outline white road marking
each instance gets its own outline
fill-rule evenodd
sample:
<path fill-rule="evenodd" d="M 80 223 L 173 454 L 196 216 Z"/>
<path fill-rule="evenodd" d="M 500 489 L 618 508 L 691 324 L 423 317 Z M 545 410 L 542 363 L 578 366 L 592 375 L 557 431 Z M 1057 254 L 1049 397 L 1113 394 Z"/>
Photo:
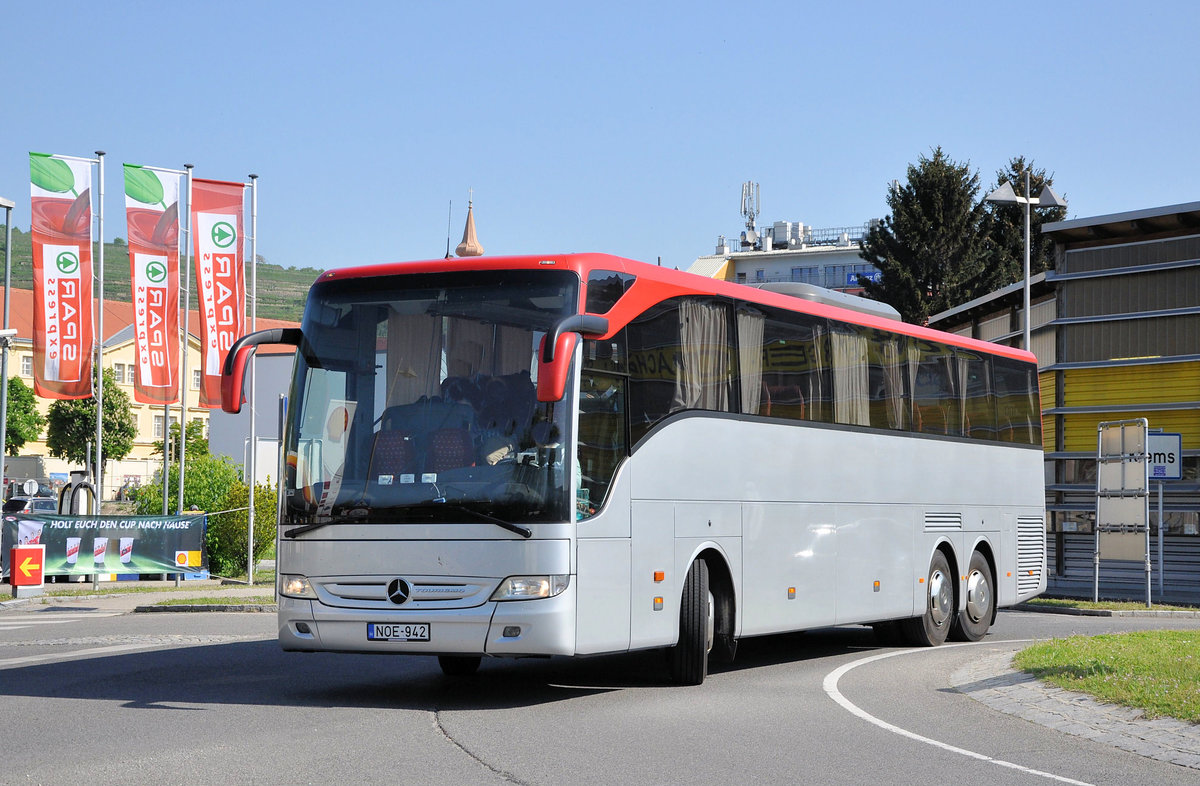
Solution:
<path fill-rule="evenodd" d="M 113 645 L 66 652 L 60 652 L 6 659 L 0 659 L 0 669 L 49 661 L 56 661 L 105 655 L 136 650 L 156 649 L 156 644 L 143 642 L 131 644 Z"/>
<path fill-rule="evenodd" d="M 19 616 L 14 615 L 0 618 L 0 631 L 18 630 L 34 626 L 60 624 L 71 622 L 77 622 L 81 620 L 115 616 L 122 614 L 122 612 L 84 612 L 72 614 L 59 614 L 43 615 L 32 613 L 23 614 Z"/>
<path fill-rule="evenodd" d="M 971 751 L 920 735 L 882 720 L 868 713 L 847 699 L 838 689 L 838 681 L 848 672 L 860 666 L 880 660 L 896 656 L 921 652 L 932 652 L 937 650 L 930 648 L 925 649 L 910 649 L 887 652 L 863 658 L 842 666 L 827 674 L 823 682 L 823 688 L 830 698 L 852 714 L 882 729 L 947 751 L 1040 777 L 1079 786 L 1092 786 L 1086 782 L 1080 781 L 1031 768 Z M 939 649 L 947 649 L 952 647 L 971 646 L 970 644 L 943 645 Z"/>

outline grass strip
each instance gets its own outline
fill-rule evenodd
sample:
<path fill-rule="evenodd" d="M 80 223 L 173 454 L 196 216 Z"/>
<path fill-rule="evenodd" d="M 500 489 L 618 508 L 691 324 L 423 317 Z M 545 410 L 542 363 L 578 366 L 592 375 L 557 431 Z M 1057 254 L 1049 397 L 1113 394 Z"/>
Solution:
<path fill-rule="evenodd" d="M 1094 636 L 1075 636 L 1038 643 L 1018 653 L 1013 661 L 1017 668 L 1064 689 L 1086 693 L 1104 701 L 1141 709 L 1147 718 L 1171 717 L 1200 724 L 1200 631 L 1144 631 Z"/>
<path fill-rule="evenodd" d="M 275 605 L 276 599 L 271 595 L 243 597 L 217 596 L 178 598 L 167 599 L 154 604 L 158 606 L 212 605 Z"/>

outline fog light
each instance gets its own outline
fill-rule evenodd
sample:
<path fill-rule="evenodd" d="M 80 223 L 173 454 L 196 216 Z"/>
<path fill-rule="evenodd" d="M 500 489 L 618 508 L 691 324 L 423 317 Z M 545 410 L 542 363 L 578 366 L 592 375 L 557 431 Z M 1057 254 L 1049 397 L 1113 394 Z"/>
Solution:
<path fill-rule="evenodd" d="M 295 627 L 297 632 L 303 634 L 311 634 L 311 630 L 309 626 L 306 622 L 296 622 Z"/>
<path fill-rule="evenodd" d="M 515 638 L 520 636 L 521 632 L 521 626 L 510 625 L 503 628 L 502 635 L 505 638 Z"/>

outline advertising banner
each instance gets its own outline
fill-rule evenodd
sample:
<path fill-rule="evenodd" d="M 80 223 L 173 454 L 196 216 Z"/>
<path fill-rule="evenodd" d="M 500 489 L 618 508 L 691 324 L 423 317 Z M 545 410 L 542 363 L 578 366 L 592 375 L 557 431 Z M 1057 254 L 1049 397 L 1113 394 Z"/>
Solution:
<path fill-rule="evenodd" d="M 92 357 L 93 339 L 91 161 L 30 152 L 34 306 L 34 387 L 36 396 L 54 399 L 80 399 L 92 396 Z"/>
<path fill-rule="evenodd" d="M 186 517 L 52 516 L 16 514 L 4 516 L 2 529 L 3 551 L 3 576 L 10 576 L 9 552 L 12 547 L 41 543 L 45 546 L 44 575 L 195 573 L 208 568 L 203 546 L 206 519 L 203 515 Z"/>
<path fill-rule="evenodd" d="M 210 408 L 221 407 L 220 388 L 221 365 L 230 347 L 245 331 L 246 300 L 242 246 L 244 184 L 194 178 L 192 182 L 192 216 L 197 284 L 200 302 L 200 328 L 202 381 L 199 405 Z"/>
<path fill-rule="evenodd" d="M 125 163 L 124 172 L 131 281 L 134 310 L 136 365 L 135 401 L 147 404 L 169 404 L 178 402 L 179 382 L 179 212 L 180 178 L 178 174 Z"/>

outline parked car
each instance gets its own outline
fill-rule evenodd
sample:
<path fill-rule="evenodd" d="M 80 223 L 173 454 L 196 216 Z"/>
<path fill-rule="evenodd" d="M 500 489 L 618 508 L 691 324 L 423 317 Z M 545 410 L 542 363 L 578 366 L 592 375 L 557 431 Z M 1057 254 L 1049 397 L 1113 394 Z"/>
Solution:
<path fill-rule="evenodd" d="M 3 513 L 27 513 L 56 514 L 58 510 L 57 500 L 51 497 L 34 497 L 16 496 L 4 501 L 3 508 Z"/>

